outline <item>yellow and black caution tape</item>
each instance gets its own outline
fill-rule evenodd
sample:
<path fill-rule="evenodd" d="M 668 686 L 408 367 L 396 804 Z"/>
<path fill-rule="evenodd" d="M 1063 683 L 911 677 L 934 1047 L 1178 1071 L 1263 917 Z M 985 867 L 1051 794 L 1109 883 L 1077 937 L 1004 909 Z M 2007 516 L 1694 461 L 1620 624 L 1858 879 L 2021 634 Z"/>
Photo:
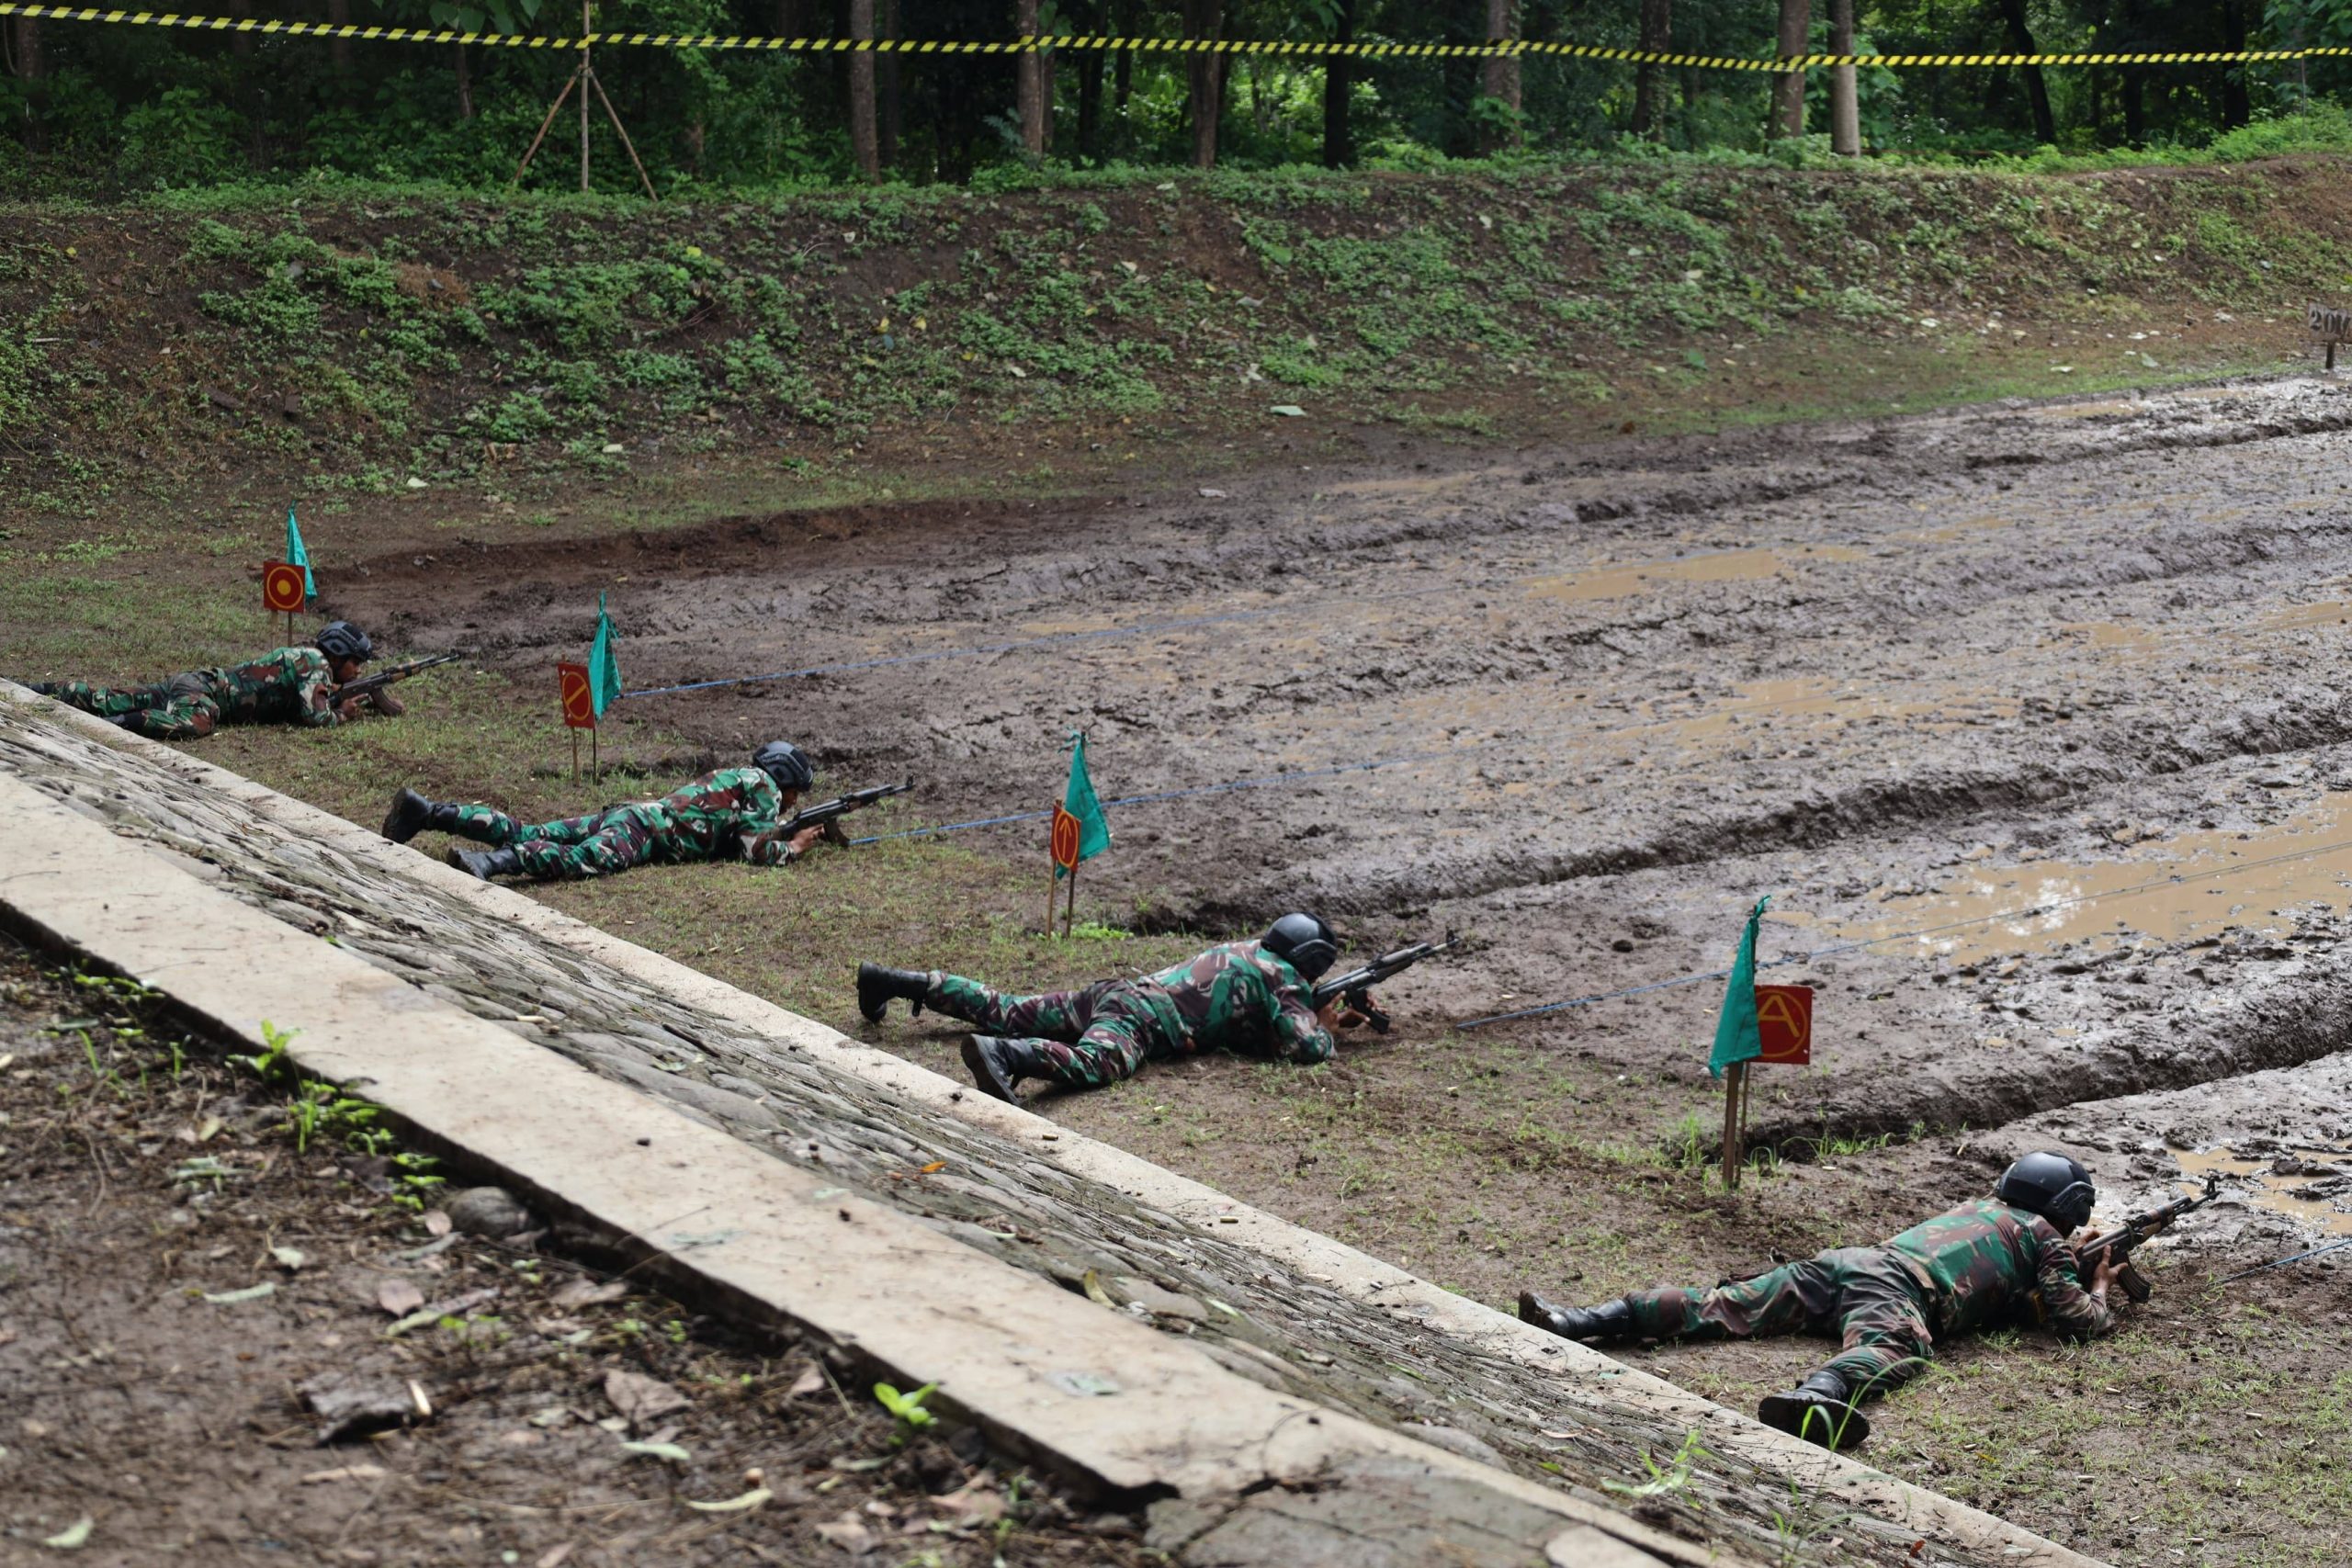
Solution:
<path fill-rule="evenodd" d="M 1841 65 L 1885 68 L 2047 67 L 2278 62 L 2352 56 L 2352 48 L 2332 47 L 2276 51 L 2107 53 L 1841 55 L 1819 54 L 1776 58 L 1704 56 L 1525 39 L 1462 44 L 1367 41 L 1346 43 L 1258 39 L 1048 35 L 981 41 L 894 39 L 805 38 L 599 32 L 567 37 L 216 17 L 0 2 L 0 16 L 237 33 L 560 51 L 596 47 L 638 46 L 667 49 L 806 53 L 865 51 L 900 54 L 1021 54 L 1053 51 L 1132 51 L 1179 54 L 1211 53 L 1319 58 L 1339 55 L 1385 59 L 1535 56 L 1772 73 Z"/>

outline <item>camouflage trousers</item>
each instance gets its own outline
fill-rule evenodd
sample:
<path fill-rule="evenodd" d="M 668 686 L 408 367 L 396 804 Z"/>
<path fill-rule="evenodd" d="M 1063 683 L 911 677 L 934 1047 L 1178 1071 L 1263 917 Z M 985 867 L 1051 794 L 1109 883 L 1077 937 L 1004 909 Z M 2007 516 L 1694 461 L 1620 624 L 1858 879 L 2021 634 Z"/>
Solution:
<path fill-rule="evenodd" d="M 457 835 L 495 846 L 514 848 L 525 874 L 540 878 L 582 879 L 609 874 L 657 861 L 676 858 L 670 851 L 667 813 L 650 805 L 620 805 L 581 816 L 529 825 L 485 805 L 458 806 L 457 822 L 450 830 Z"/>
<path fill-rule="evenodd" d="M 1163 1060 L 1184 1054 L 1188 1043 L 1170 1037 L 1141 982 L 1109 979 L 1080 989 L 1026 996 L 1006 995 L 966 977 L 933 972 L 923 1005 L 944 1014 L 973 1024 L 981 1032 L 1014 1039 L 1035 1048 L 1045 1066 L 1039 1076 L 1067 1087 L 1095 1088 L 1129 1078 L 1148 1060 Z"/>
<path fill-rule="evenodd" d="M 107 688 L 79 681 L 34 683 L 30 689 L 80 710 L 110 719 L 128 719 L 123 727 L 148 738 L 159 739 L 188 739 L 209 736 L 220 722 L 220 708 L 208 693 L 204 682 L 193 675 L 181 675 L 151 685 L 130 688 Z"/>
<path fill-rule="evenodd" d="M 1863 1397 L 1884 1393 L 1923 1371 L 1933 1356 L 1926 1288 L 1895 1255 L 1880 1248 L 1833 1249 L 1781 1266 L 1754 1279 L 1702 1291 L 1668 1289 L 1631 1293 L 1624 1297 L 1636 1329 L 1645 1338 L 1709 1340 L 1804 1333 L 1841 1335 L 1844 1348 L 1823 1369 L 1838 1374 Z"/>

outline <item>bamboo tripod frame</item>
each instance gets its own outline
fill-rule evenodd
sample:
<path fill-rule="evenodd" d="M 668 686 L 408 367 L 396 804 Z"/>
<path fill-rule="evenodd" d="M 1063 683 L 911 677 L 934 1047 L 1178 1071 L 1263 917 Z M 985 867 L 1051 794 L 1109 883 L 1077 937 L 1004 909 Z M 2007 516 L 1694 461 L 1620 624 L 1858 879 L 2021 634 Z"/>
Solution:
<path fill-rule="evenodd" d="M 591 188 L 590 124 L 589 95 L 592 90 L 604 107 L 650 199 L 658 199 L 658 196 L 613 103 L 604 90 L 593 66 L 590 48 L 583 40 L 577 66 L 564 85 L 519 164 L 513 181 L 519 183 L 575 86 L 580 89 L 579 123 L 580 189 L 586 194 Z M 582 0 L 582 37 L 594 35 L 589 0 Z"/>

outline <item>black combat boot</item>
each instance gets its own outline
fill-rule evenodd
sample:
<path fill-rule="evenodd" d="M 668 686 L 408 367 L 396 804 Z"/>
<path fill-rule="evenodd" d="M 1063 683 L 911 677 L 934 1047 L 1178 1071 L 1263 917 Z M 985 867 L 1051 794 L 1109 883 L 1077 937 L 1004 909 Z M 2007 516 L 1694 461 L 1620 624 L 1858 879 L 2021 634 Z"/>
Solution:
<path fill-rule="evenodd" d="M 422 831 L 429 829 L 455 833 L 458 823 L 458 807 L 452 803 L 435 802 L 412 789 L 402 787 L 396 795 L 382 827 L 382 836 L 395 843 L 407 843 Z"/>
<path fill-rule="evenodd" d="M 1034 1042 L 977 1034 L 970 1036 L 962 1049 L 962 1058 L 979 1089 L 1008 1103 L 1019 1104 L 1016 1086 L 1023 1077 L 1043 1076 L 1043 1067 Z"/>
<path fill-rule="evenodd" d="M 920 1015 L 933 977 L 927 973 L 889 968 L 868 963 L 861 963 L 857 976 L 858 1008 L 868 1021 L 879 1021 L 886 1016 L 888 1001 L 895 998 L 907 999 L 911 1004 L 910 1017 Z"/>
<path fill-rule="evenodd" d="M 517 851 L 510 847 L 478 851 L 453 848 L 449 853 L 449 863 L 486 882 L 495 877 L 520 875 L 523 870 Z"/>
<path fill-rule="evenodd" d="M 1854 1403 L 1854 1393 L 1842 1375 L 1826 1369 L 1811 1374 L 1791 1392 L 1765 1396 L 1759 1405 L 1758 1417 L 1764 1424 L 1826 1448 L 1841 1450 L 1858 1446 L 1868 1438 L 1871 1427 Z"/>
<path fill-rule="evenodd" d="M 1622 1297 L 1588 1309 L 1561 1306 L 1529 1290 L 1519 1294 L 1518 1314 L 1521 1321 L 1541 1326 L 1555 1334 L 1571 1339 L 1606 1343 L 1633 1338 L 1635 1332 L 1628 1306 Z"/>

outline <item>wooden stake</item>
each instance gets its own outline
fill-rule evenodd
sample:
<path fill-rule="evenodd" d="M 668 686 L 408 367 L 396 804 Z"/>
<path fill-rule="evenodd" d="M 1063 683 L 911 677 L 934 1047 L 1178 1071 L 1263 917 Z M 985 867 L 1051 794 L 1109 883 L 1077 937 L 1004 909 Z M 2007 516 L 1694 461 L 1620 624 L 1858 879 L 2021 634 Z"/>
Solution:
<path fill-rule="evenodd" d="M 601 784 L 601 767 L 598 756 L 598 729 L 593 726 L 589 728 L 592 783 Z"/>
<path fill-rule="evenodd" d="M 588 80 L 605 107 L 617 136 L 633 164 L 650 200 L 658 200 L 658 197 L 648 175 L 615 108 L 601 85 L 601 80 L 589 72 Z"/>
<path fill-rule="evenodd" d="M 1063 927 L 1063 936 L 1067 939 L 1071 935 L 1074 920 L 1075 889 L 1077 867 L 1073 865 L 1069 870 L 1068 879 L 1069 884 Z"/>
<path fill-rule="evenodd" d="M 518 184 L 574 86 L 579 84 L 576 71 L 567 81 L 520 162 L 513 181 Z"/>
<path fill-rule="evenodd" d="M 1747 1062 L 1738 1062 L 1728 1066 L 1724 1074 L 1725 1096 L 1722 1155 L 1724 1177 L 1727 1190 L 1737 1188 L 1740 1158 L 1742 1095 L 1747 1077 Z"/>
<path fill-rule="evenodd" d="M 1048 897 L 1046 907 L 1046 917 L 1044 926 L 1044 934 L 1050 939 L 1054 934 L 1054 907 L 1056 900 L 1058 866 L 1049 856 Z"/>
<path fill-rule="evenodd" d="M 575 728 L 571 729 L 571 745 L 572 782 L 578 782 L 581 775 L 581 766 L 579 729 Z"/>

